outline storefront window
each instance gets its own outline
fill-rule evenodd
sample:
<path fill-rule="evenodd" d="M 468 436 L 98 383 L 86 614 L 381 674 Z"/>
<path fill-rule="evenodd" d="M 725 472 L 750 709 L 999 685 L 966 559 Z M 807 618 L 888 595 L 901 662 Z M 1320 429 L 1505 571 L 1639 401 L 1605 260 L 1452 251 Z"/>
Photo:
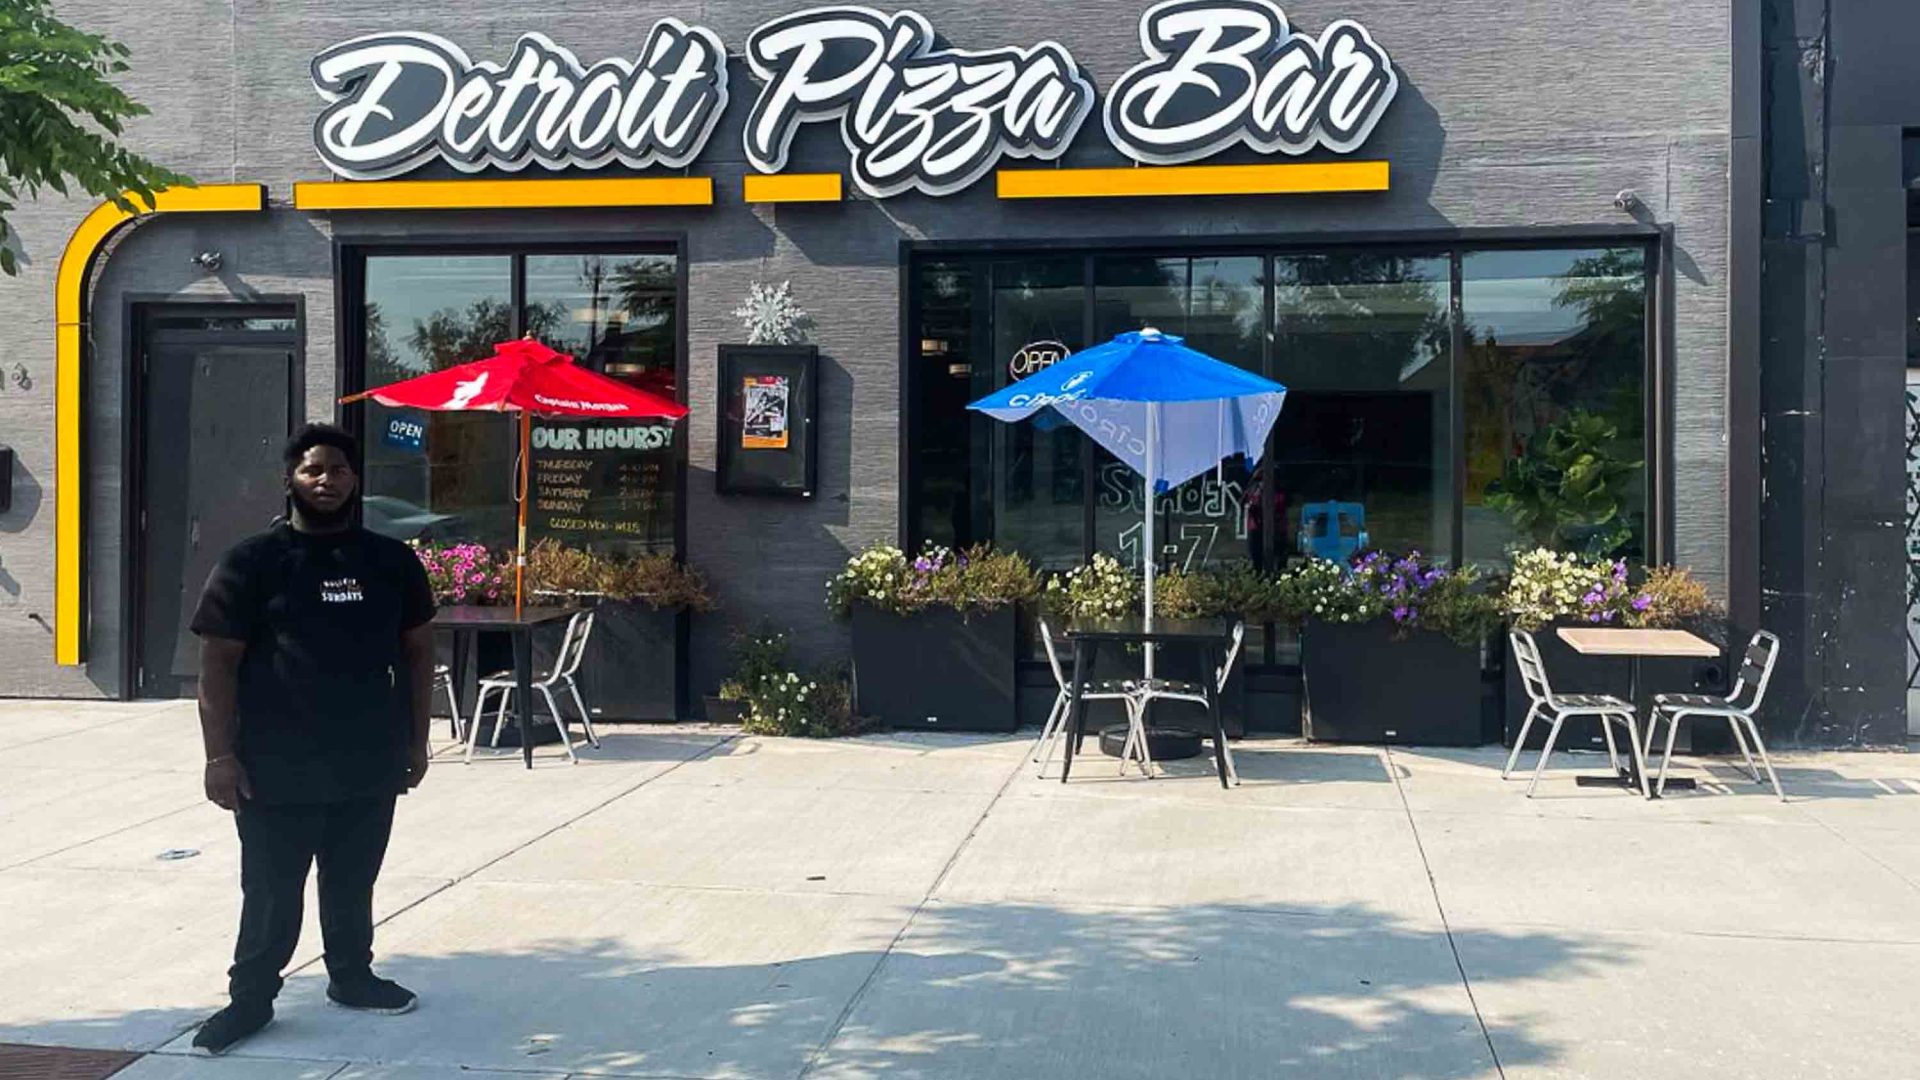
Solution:
<path fill-rule="evenodd" d="M 470 539 L 500 548 L 513 543 L 515 517 L 511 497 L 514 434 L 500 417 L 487 414 L 396 410 L 369 401 L 365 431 L 365 521 L 370 529 L 405 540 Z M 505 256 L 379 256 L 366 259 L 364 308 L 366 385 L 377 386 L 490 355 L 493 345 L 512 336 L 511 259 Z M 417 424 L 418 439 L 407 432 L 407 423 Z"/>
<path fill-rule="evenodd" d="M 365 383 L 371 386 L 486 357 L 498 342 L 528 335 L 596 370 L 672 399 L 678 388 L 677 265 L 671 254 L 589 253 L 515 255 L 368 255 L 364 271 Z M 500 414 L 394 410 L 369 402 L 366 418 L 366 521 L 371 529 L 406 540 L 471 540 L 501 549 L 514 544 L 517 509 L 513 496 L 518 433 Z M 669 428 L 659 438 L 606 440 L 615 447 L 553 463 L 534 453 L 536 490 L 544 477 L 565 490 L 529 511 L 531 540 L 552 536 L 572 546 L 617 553 L 674 552 L 679 429 Z M 626 421 L 542 421 L 575 427 L 634 426 Z"/>
<path fill-rule="evenodd" d="M 1198 350 L 1287 384 L 1290 391 L 1263 466 L 1232 460 L 1161 498 L 1156 531 L 1159 566 L 1203 567 L 1246 558 L 1269 568 L 1308 555 L 1343 557 L 1362 547 L 1421 551 L 1442 560 L 1499 563 L 1515 545 L 1538 543 L 1642 558 L 1647 549 L 1647 248 L 1411 250 L 1356 246 L 1274 254 L 1140 254 L 944 255 L 912 263 L 909 301 L 908 544 L 991 542 L 1055 568 L 1103 551 L 1140 565 L 1142 479 L 1060 418 L 1001 425 L 965 411 L 965 404 L 1037 369 L 1047 358 L 1150 325 L 1180 336 Z M 1605 480 L 1598 492 L 1579 492 L 1582 461 L 1598 461 Z M 1285 662 L 1288 642 L 1278 637 L 1264 653 Z"/>
<path fill-rule="evenodd" d="M 1189 346 L 1258 374 L 1262 369 L 1262 259 L 1256 256 L 1211 258 L 1103 258 L 1096 260 L 1094 293 L 1096 341 L 1107 341 L 1119 333 L 1151 327 L 1183 337 Z M 1259 560 L 1259 526 L 1248 509 L 1256 478 L 1244 459 L 1237 458 L 1162 495 L 1157 504 L 1156 541 L 1159 565 L 1193 569 L 1236 560 Z M 1144 478 L 1097 445 L 1089 445 L 1096 462 L 1095 548 L 1140 567 L 1144 504 Z"/>
<path fill-rule="evenodd" d="M 1061 417 L 1050 415 L 1023 424 L 991 423 L 994 468 L 991 495 L 995 542 L 1023 553 L 1044 567 L 1067 567 L 1085 558 L 1085 458 L 1092 446 L 1079 430 Z M 984 394 L 1018 377 L 1016 359 L 1062 348 L 1068 353 L 1084 348 L 1084 259 L 1072 258 L 996 262 L 992 268 L 992 350 L 983 374 L 976 365 L 974 386 L 983 384 L 982 374 L 993 381 L 978 393 Z"/>
<path fill-rule="evenodd" d="M 1465 558 L 1476 563 L 1499 563 L 1513 546 L 1534 544 L 1642 561 L 1646 551 L 1647 488 L 1645 423 L 1646 339 L 1646 255 L 1641 248 L 1469 252 L 1462 257 L 1466 477 L 1463 504 Z"/>
<path fill-rule="evenodd" d="M 1354 252 L 1279 257 L 1274 260 L 1274 377 L 1290 388 L 1281 419 L 1275 428 L 1274 519 L 1286 521 L 1280 537 L 1289 554 L 1347 557 L 1362 545 L 1389 550 L 1416 550 L 1445 557 L 1451 552 L 1451 376 L 1449 320 L 1449 266 L 1447 258 Z"/>

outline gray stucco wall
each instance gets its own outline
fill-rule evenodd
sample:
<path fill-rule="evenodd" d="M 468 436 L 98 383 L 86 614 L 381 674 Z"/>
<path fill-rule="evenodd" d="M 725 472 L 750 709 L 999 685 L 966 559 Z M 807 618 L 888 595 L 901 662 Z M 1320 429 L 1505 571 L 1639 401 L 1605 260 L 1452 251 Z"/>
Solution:
<path fill-rule="evenodd" d="M 692 173 L 716 177 L 718 202 L 712 209 L 525 215 L 301 215 L 283 207 L 256 221 L 164 220 L 139 227 L 106 262 L 94 304 L 97 364 L 88 375 L 92 613 L 87 671 L 60 670 L 51 663 L 53 373 L 53 269 L 64 240 L 87 207 L 76 201 L 38 201 L 17 214 L 28 270 L 0 287 L 0 311 L 35 379 L 32 391 L 0 393 L 0 441 L 18 448 L 29 491 L 0 522 L 0 694 L 117 694 L 120 388 L 117 371 L 124 293 L 305 297 L 310 411 L 329 416 L 333 384 L 331 237 L 459 230 L 501 241 L 589 229 L 606 234 L 685 232 L 690 256 L 689 558 L 714 581 L 722 609 L 696 632 L 696 677 L 717 678 L 726 623 L 768 618 L 793 628 L 815 656 L 839 651 L 845 638 L 821 605 L 822 583 L 853 546 L 896 536 L 898 505 L 899 244 L 908 239 L 976 240 L 1269 235 L 1342 240 L 1379 230 L 1630 224 L 1611 204 L 1623 187 L 1641 194 L 1644 220 L 1671 225 L 1675 260 L 1673 413 L 1676 559 L 1721 585 L 1726 547 L 1725 365 L 1728 118 L 1728 16 L 1726 3 L 1672 3 L 1650 18 L 1644 0 L 1556 0 L 1515 8 L 1456 0 L 1320 0 L 1284 5 L 1296 25 L 1314 30 L 1341 16 L 1363 22 L 1400 67 L 1401 91 L 1361 156 L 1392 161 L 1393 191 L 1366 196 L 1013 204 L 995 199 L 990 179 L 959 196 L 773 208 L 742 205 L 739 130 L 756 88 L 736 54 L 752 25 L 802 6 L 796 0 L 657 4 L 580 0 L 530 16 L 513 6 L 460 0 L 410 10 L 386 2 L 174 1 L 162 12 L 82 0 L 58 5 L 65 18 L 128 43 L 135 55 L 125 86 L 156 113 L 131 128 L 135 147 L 204 181 L 260 181 L 283 203 L 294 181 L 326 178 L 308 140 L 318 101 L 306 79 L 308 57 L 329 44 L 378 29 L 426 29 L 458 41 L 472 56 L 499 59 L 522 31 L 539 29 L 587 59 L 638 46 L 653 18 L 669 14 L 715 29 L 735 53 L 731 107 Z M 824 355 L 821 492 L 813 502 L 721 498 L 712 491 L 716 346 L 741 336 L 731 313 L 753 280 L 791 280 Z M 986 4 L 943 1 L 915 5 L 959 48 L 1059 40 L 1103 88 L 1140 57 L 1135 27 L 1144 1 Z M 829 130 L 815 127 L 796 141 L 790 170 L 842 170 L 846 156 Z M 1090 119 L 1066 164 L 1119 164 Z M 190 269 L 186 259 L 203 246 L 226 252 L 226 269 L 214 278 Z"/>

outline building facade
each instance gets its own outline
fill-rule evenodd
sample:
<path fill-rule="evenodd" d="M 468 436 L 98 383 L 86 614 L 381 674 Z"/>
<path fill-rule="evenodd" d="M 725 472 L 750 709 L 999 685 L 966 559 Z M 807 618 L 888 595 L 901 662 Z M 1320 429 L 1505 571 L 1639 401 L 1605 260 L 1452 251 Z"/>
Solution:
<path fill-rule="evenodd" d="M 1899 738 L 1899 682 L 1848 672 L 1816 625 L 1900 645 L 1889 604 L 1846 601 L 1821 624 L 1810 611 L 1860 583 L 1840 558 L 1789 550 L 1792 480 L 1779 450 L 1795 347 L 1761 320 L 1761 226 L 1782 196 L 1781 135 L 1759 89 L 1786 49 L 1756 4 L 1587 1 L 1528 7 L 1396 0 L 1186 0 L 864 9 L 788 3 L 633 4 L 586 1 L 532 14 L 500 4 L 178 3 L 164 16 L 81 0 L 60 14 L 132 48 L 125 88 L 154 111 L 129 129 L 131 146 L 202 184 L 129 224 L 87 202 L 46 196 L 13 212 L 24 271 L 0 287 L 13 342 L 0 391 L 0 444 L 14 451 L 10 509 L 0 512 L 0 694 L 105 697 L 179 693 L 193 657 L 179 626 L 215 543 L 260 527 L 278 504 L 274 444 L 297 419 L 341 419 L 364 436 L 369 524 L 407 537 L 503 540 L 511 512 L 511 437 L 494 417 L 399 415 L 337 398 L 529 333 L 605 372 L 683 397 L 693 414 L 676 428 L 594 436 L 624 454 L 610 468 L 590 462 L 536 519 L 536 531 L 614 550 L 672 551 L 707 575 L 719 608 L 696 621 L 689 656 L 696 688 L 719 682 L 732 627 L 787 627 L 816 658 L 845 650 L 821 591 L 850 551 L 872 542 L 996 542 L 1057 566 L 1103 551 L 1138 560 L 1138 484 L 1077 433 L 995 427 L 965 412 L 965 402 L 1116 332 L 1152 324 L 1291 387 L 1267 463 L 1223 467 L 1168 500 L 1169 560 L 1285 559 L 1307 514 L 1358 504 L 1372 543 L 1488 562 L 1522 537 L 1496 496 L 1511 463 L 1552 436 L 1604 445 L 1629 476 L 1620 542 L 1637 559 L 1688 566 L 1730 604 L 1736 626 L 1788 623 L 1802 712 L 1774 721 L 1788 739 L 1858 744 Z M 777 322 L 796 304 L 818 363 L 780 412 L 813 457 L 805 492 L 742 493 L 721 348 L 746 341 L 754 288 Z M 1873 532 L 1868 574 L 1898 567 L 1897 536 L 1877 527 L 1893 471 L 1866 506 L 1826 502 L 1838 533 Z M 1276 637 L 1254 651 L 1264 669 L 1285 672 L 1289 645 Z M 1780 280 L 1767 225 L 1767 289 L 1813 287 Z"/>

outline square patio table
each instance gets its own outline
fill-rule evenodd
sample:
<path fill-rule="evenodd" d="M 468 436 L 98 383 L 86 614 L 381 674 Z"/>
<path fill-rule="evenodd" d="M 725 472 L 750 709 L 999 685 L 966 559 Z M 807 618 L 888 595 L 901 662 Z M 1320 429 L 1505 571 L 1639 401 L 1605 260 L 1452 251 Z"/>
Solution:
<path fill-rule="evenodd" d="M 515 695 L 515 713 L 526 767 L 532 769 L 533 743 L 531 732 L 532 693 L 532 635 L 537 628 L 571 617 L 575 609 L 555 606 L 524 607 L 518 614 L 510 606 L 455 606 L 441 607 L 431 622 L 436 631 L 448 631 L 454 635 L 452 674 L 455 695 L 459 696 L 464 685 L 466 661 L 474 634 L 483 631 L 505 632 L 511 636 L 514 661 Z M 478 725 L 480 717 L 476 714 L 470 721 Z"/>
<path fill-rule="evenodd" d="M 1232 643 L 1231 628 L 1226 620 L 1210 619 L 1191 620 L 1126 618 L 1103 620 L 1077 620 L 1068 625 L 1063 636 L 1073 649 L 1068 730 L 1065 746 L 1061 782 L 1066 783 L 1079 742 L 1084 736 L 1086 702 L 1081 695 L 1091 676 L 1098 646 L 1105 643 L 1194 649 L 1201 658 L 1201 680 L 1214 742 L 1216 766 L 1223 789 L 1229 786 L 1224 724 L 1215 677 L 1223 650 Z"/>
<path fill-rule="evenodd" d="M 1679 658 L 1717 658 L 1722 654 L 1719 647 L 1687 631 L 1675 630 L 1586 627 L 1563 627 L 1556 630 L 1557 636 L 1582 655 L 1627 657 L 1629 665 L 1629 688 L 1627 700 L 1637 713 L 1640 681 L 1640 659 L 1647 656 Z M 1617 773 L 1604 776 L 1576 776 L 1576 784 L 1583 786 L 1608 786 L 1618 783 L 1637 791 L 1641 787 L 1634 753 L 1629 752 Z M 1673 778 L 1667 783 L 1675 788 L 1690 789 L 1696 785 L 1690 778 Z"/>

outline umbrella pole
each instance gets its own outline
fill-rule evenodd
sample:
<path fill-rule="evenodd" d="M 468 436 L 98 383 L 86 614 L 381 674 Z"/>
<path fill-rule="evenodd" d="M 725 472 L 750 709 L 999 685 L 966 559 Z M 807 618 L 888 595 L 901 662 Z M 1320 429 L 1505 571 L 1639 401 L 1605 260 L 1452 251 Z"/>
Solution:
<path fill-rule="evenodd" d="M 1144 474 L 1145 496 L 1145 513 L 1143 549 L 1146 627 L 1150 632 L 1153 628 L 1155 579 L 1156 571 L 1155 522 L 1155 462 L 1157 450 L 1157 431 L 1160 407 L 1158 403 L 1149 402 L 1147 408 L 1146 456 Z M 1150 681 L 1155 677 L 1155 646 L 1148 642 L 1145 653 L 1145 678 Z"/>
<path fill-rule="evenodd" d="M 531 416 L 530 411 L 520 410 L 519 465 L 519 489 L 516 556 L 515 561 L 515 615 L 517 619 L 523 615 L 524 603 L 524 585 L 527 545 L 527 523 L 529 491 L 528 484 Z"/>

